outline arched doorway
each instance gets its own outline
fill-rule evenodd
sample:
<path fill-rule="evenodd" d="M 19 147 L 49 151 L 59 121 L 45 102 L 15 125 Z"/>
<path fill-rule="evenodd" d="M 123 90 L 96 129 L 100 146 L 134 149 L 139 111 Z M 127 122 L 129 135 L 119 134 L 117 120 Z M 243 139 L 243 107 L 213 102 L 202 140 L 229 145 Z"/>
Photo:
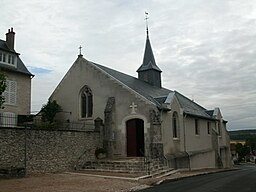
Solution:
<path fill-rule="evenodd" d="M 145 151 L 144 142 L 144 121 L 140 119 L 131 119 L 126 122 L 127 149 L 127 156 L 130 157 L 140 157 L 144 156 Z"/>

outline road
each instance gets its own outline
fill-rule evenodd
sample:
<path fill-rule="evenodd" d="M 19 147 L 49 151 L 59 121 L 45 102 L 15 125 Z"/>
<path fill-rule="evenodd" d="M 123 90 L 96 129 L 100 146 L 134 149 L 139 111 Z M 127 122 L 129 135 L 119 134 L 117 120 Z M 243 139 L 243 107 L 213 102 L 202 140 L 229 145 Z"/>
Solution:
<path fill-rule="evenodd" d="M 221 172 L 217 173 L 192 177 L 176 181 L 168 182 L 139 192 L 256 192 L 256 165 L 241 165 L 239 170 L 225 172 Z"/>

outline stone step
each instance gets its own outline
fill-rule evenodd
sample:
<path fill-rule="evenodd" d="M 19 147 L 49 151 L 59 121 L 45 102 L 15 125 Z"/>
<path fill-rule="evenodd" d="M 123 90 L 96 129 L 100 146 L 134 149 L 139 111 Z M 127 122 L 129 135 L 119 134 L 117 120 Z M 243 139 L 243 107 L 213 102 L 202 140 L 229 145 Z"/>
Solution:
<path fill-rule="evenodd" d="M 89 162 L 85 162 L 82 166 L 82 169 L 86 169 L 101 170 L 107 170 L 111 171 L 113 170 L 123 172 L 133 172 L 131 173 L 140 172 L 145 172 L 145 168 L 144 163 L 143 161 L 133 161 L 135 162 L 128 161 L 124 162 L 124 161 L 87 161 Z"/>
<path fill-rule="evenodd" d="M 135 173 L 154 173 L 167 169 L 160 161 L 156 160 L 147 161 L 146 162 L 144 158 L 129 158 L 125 159 L 111 160 L 106 160 L 88 161 L 84 163 L 80 166 L 79 165 L 78 170 L 89 170 L 108 171 L 118 172 Z"/>

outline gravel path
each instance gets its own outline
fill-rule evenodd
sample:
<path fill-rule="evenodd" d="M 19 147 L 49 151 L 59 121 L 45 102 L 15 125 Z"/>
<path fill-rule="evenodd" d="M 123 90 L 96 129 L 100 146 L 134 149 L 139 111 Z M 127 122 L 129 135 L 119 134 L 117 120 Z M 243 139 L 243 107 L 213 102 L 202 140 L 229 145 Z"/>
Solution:
<path fill-rule="evenodd" d="M 0 192 L 125 192 L 134 191 L 146 188 L 153 185 L 161 183 L 166 180 L 175 180 L 187 177 L 223 171 L 228 171 L 224 169 L 203 169 L 205 170 L 191 171 L 183 171 L 167 176 L 159 178 L 149 178 L 138 181 L 134 181 L 125 179 L 119 179 L 105 178 L 93 176 L 87 174 L 95 174 L 100 176 L 104 176 L 129 177 L 131 179 L 142 175 L 120 173 L 100 172 L 93 172 L 87 171 L 72 173 L 51 174 L 47 174 L 38 176 L 33 176 L 24 178 L 14 179 L 0 179 Z M 230 170 L 235 170 L 233 169 L 227 169 Z"/>
<path fill-rule="evenodd" d="M 0 192 L 50 192 L 48 191 L 55 192 L 109 192 L 124 191 L 122 192 L 128 191 L 132 188 L 134 189 L 139 188 L 140 184 L 136 182 L 116 179 L 110 179 L 100 178 L 88 176 L 79 175 L 61 174 L 48 174 L 46 175 L 29 177 L 16 179 L 4 179 L 0 180 Z"/>

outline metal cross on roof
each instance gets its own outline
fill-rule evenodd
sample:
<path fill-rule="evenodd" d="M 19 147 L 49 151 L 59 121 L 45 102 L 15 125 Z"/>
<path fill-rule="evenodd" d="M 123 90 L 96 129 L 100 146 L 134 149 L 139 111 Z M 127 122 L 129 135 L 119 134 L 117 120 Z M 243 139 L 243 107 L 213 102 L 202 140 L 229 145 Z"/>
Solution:
<path fill-rule="evenodd" d="M 148 16 L 148 12 L 145 11 L 145 16 L 146 24 L 147 36 L 148 34 L 148 21 L 149 17 Z"/>
<path fill-rule="evenodd" d="M 148 21 L 149 17 L 148 16 L 148 12 L 145 12 L 145 18 L 147 27 L 148 25 Z"/>
<path fill-rule="evenodd" d="M 82 54 L 81 55 L 81 50 L 82 48 L 80 44 L 79 49 L 79 53 L 80 57 Z"/>

